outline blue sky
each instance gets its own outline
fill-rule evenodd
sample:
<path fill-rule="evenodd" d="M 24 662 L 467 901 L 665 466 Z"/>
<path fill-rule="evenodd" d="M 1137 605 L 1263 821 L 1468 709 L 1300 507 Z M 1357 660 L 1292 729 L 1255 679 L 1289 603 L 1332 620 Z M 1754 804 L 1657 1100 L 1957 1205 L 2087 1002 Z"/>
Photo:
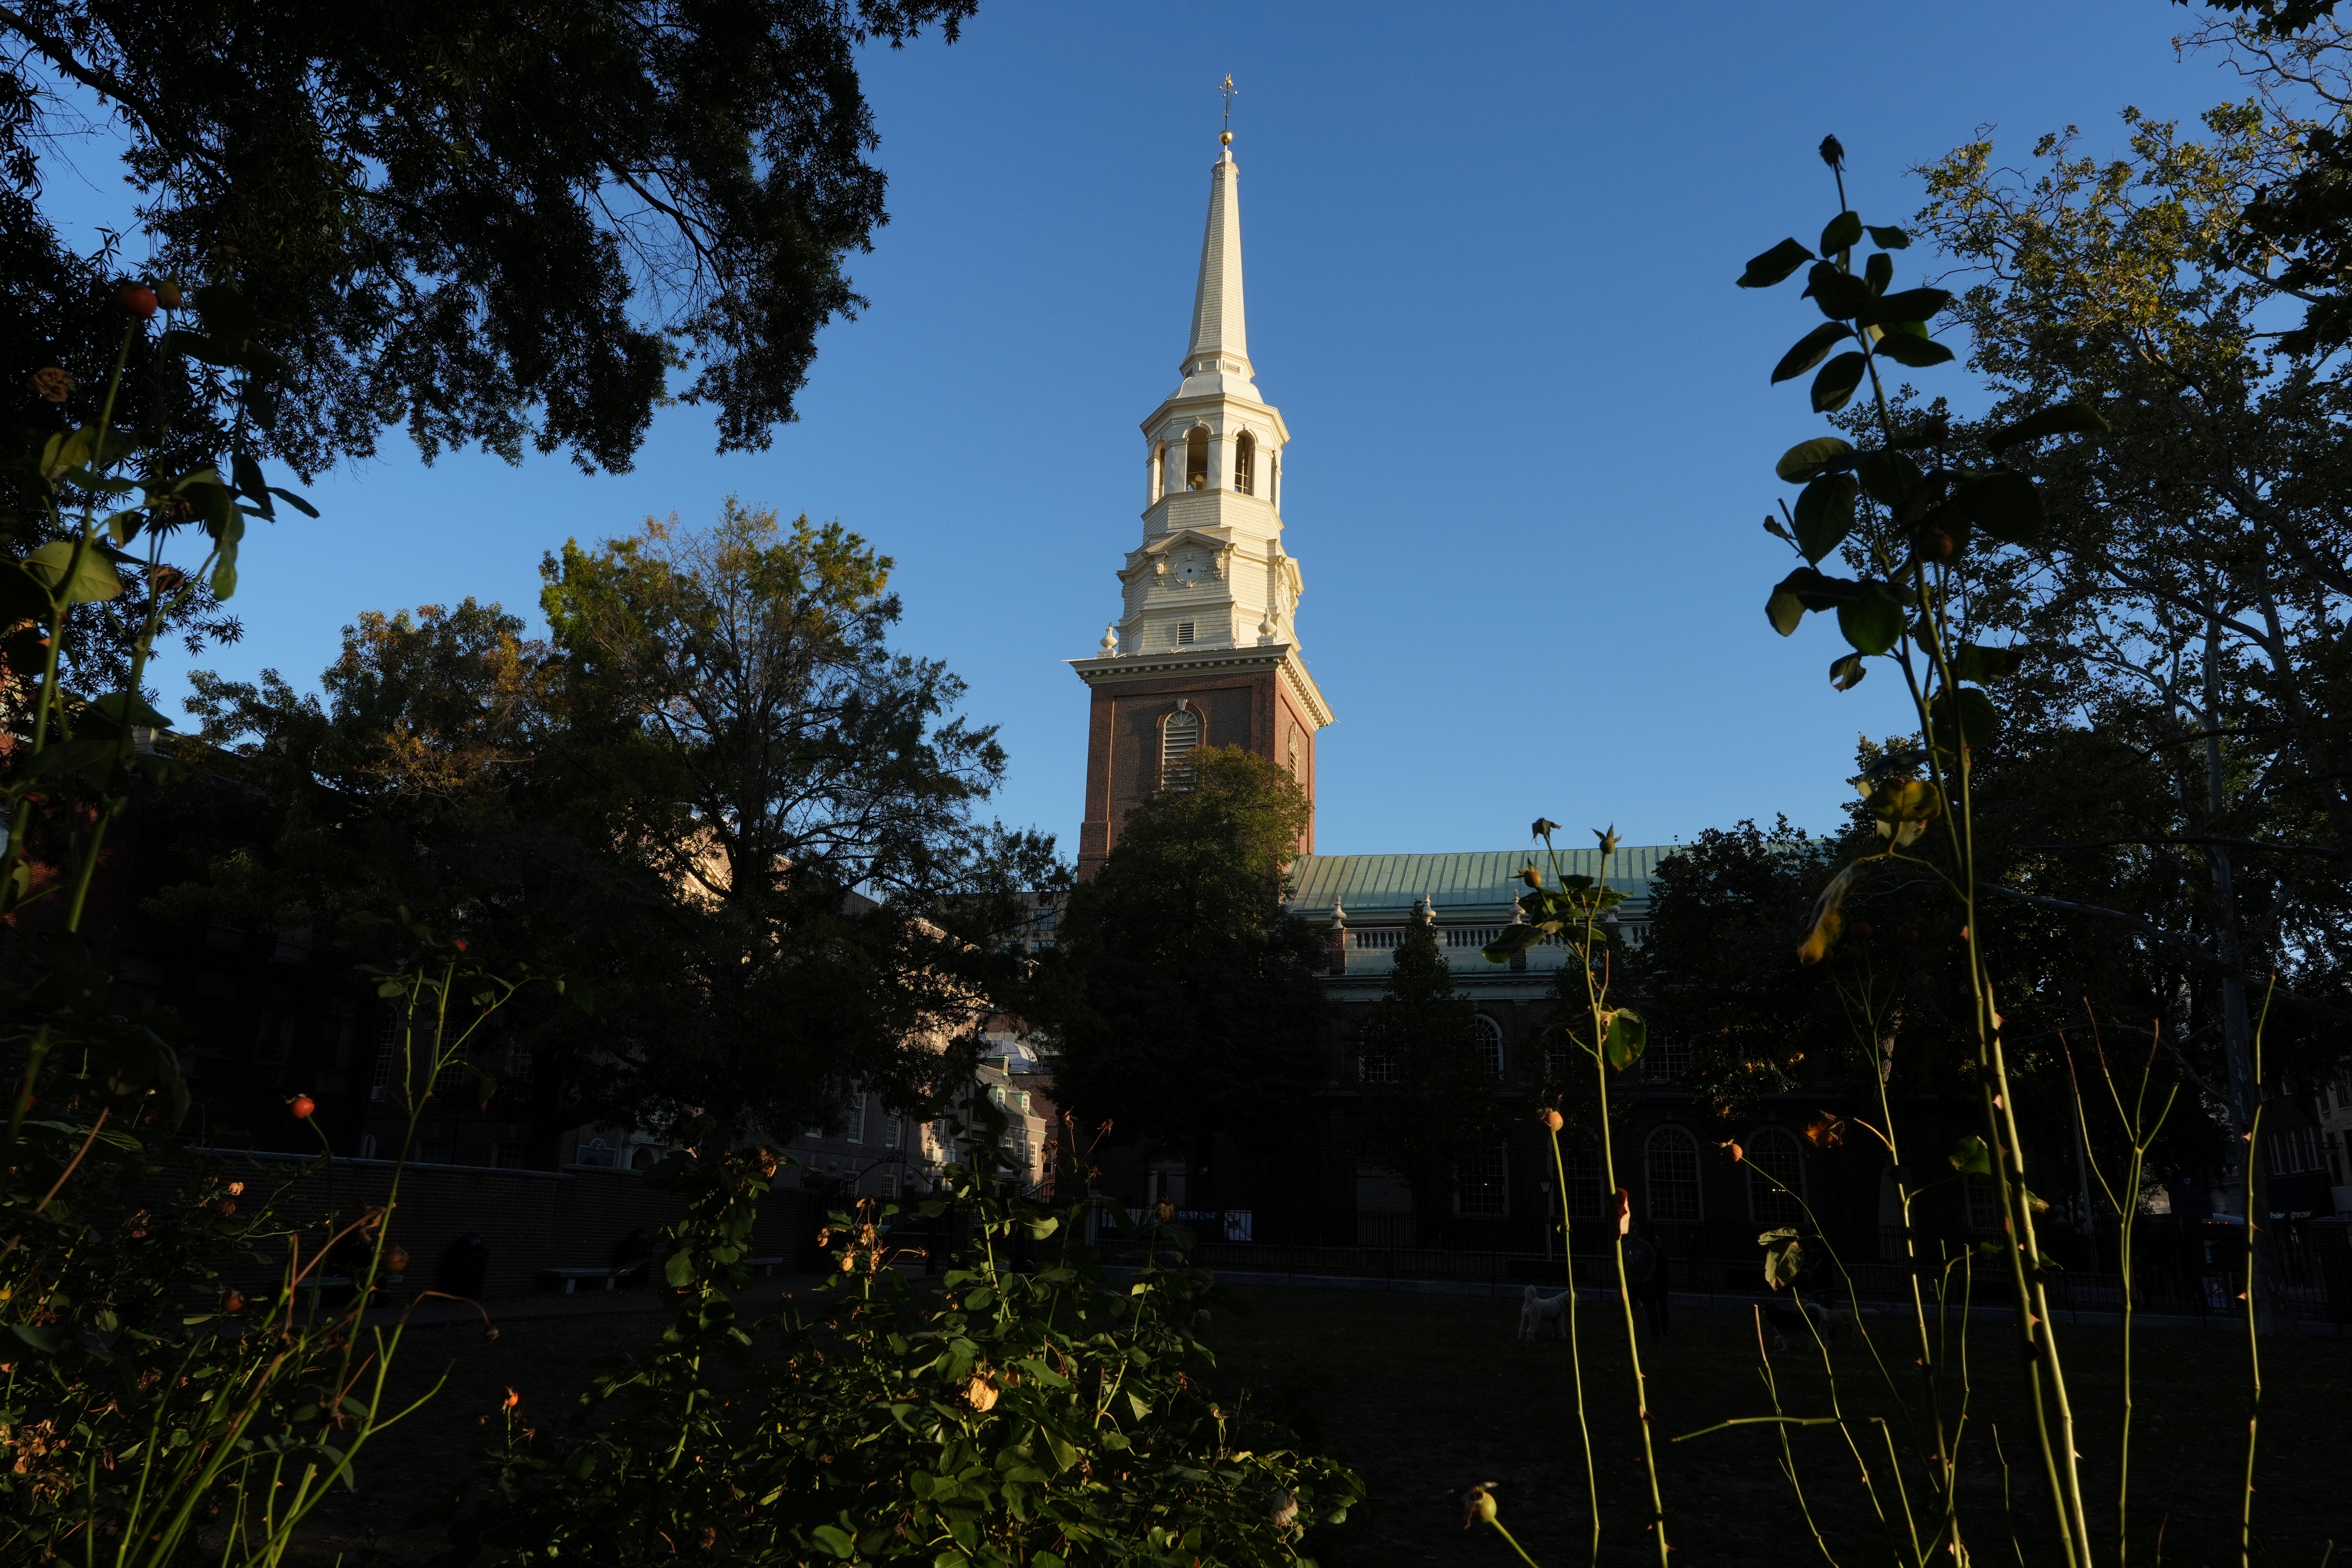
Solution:
<path fill-rule="evenodd" d="M 943 658 L 970 683 L 969 714 L 999 724 L 1013 763 L 995 813 L 1075 841 L 1081 798 L 1087 692 L 1063 661 L 1089 654 L 1118 602 L 1114 570 L 1139 537 L 1141 420 L 1172 387 L 1186 333 L 1223 73 L 1234 73 L 1253 361 L 1294 434 L 1284 468 L 1287 544 L 1307 576 L 1298 630 L 1339 722 L 1321 736 L 1318 840 L 1326 854 L 1509 848 L 1538 814 L 1664 843 L 1748 816 L 1828 825 L 1844 796 L 1855 734 L 1902 727 L 1891 681 L 1834 694 L 1823 672 L 1842 646 L 1826 622 L 1778 639 L 1760 610 L 1788 556 L 1758 525 L 1778 494 L 1771 459 L 1820 427 L 1797 387 L 1768 388 L 1769 364 L 1815 319 L 1790 289 L 1759 297 L 1729 287 L 1744 258 L 1790 233 L 1811 238 L 1836 205 L 1813 145 L 1834 131 L 1850 149 L 1849 191 L 1871 222 L 1901 221 L 1919 205 L 1906 169 L 1990 126 L 2017 157 L 2041 131 L 2079 123 L 2087 152 L 2119 151 L 2124 105 L 2184 119 L 2242 89 L 2218 58 L 2173 53 L 2190 14 L 2156 0 L 1780 5 L 1255 5 L 1203 10 L 990 0 L 952 49 L 931 39 L 867 61 L 894 220 L 853 271 L 872 309 L 827 331 L 796 423 L 765 454 L 716 458 L 709 420 L 690 408 L 665 412 L 633 473 L 583 478 L 560 458 L 446 458 L 427 468 L 394 436 L 383 458 L 314 486 L 320 521 L 285 521 L 249 540 L 237 601 L 248 639 L 194 662 L 242 677 L 268 665 L 309 687 L 355 613 L 478 596 L 536 616 L 537 563 L 563 541 L 629 531 L 650 513 L 706 521 L 727 495 L 846 524 L 897 558 L 905 649 Z M 1966 407 L 1969 377 L 1953 367 L 1920 376 Z M 158 675 L 175 710 L 188 663 L 175 652 Z"/>

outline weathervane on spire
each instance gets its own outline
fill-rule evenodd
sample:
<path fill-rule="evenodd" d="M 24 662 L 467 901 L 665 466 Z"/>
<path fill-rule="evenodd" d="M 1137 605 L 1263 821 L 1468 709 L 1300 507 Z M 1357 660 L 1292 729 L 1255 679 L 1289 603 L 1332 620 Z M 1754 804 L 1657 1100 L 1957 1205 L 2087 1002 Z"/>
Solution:
<path fill-rule="evenodd" d="M 1221 129 L 1221 143 L 1229 145 L 1232 140 L 1230 129 L 1230 115 L 1233 100 L 1238 92 L 1231 74 L 1227 73 L 1223 79 L 1221 91 L 1223 101 L 1223 112 Z"/>

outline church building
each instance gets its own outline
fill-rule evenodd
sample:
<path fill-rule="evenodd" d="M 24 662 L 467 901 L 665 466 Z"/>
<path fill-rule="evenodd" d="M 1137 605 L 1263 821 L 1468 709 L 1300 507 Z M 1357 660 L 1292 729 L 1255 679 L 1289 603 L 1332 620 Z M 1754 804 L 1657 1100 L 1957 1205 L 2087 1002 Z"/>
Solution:
<path fill-rule="evenodd" d="M 1204 1184 L 1181 1149 L 1129 1145 L 1111 1153 L 1103 1178 L 1112 1194 L 1138 1207 L 1167 1201 L 1228 1239 L 1360 1247 L 1435 1245 L 1537 1252 L 1558 1213 L 1549 1148 L 1534 1118 L 1541 1085 L 1566 1067 L 1544 1061 L 1540 1038 L 1567 949 L 1539 945 L 1509 965 L 1489 963 L 1482 951 L 1514 918 L 1528 847 L 1423 855 L 1318 855 L 1310 819 L 1290 874 L 1289 908 L 1328 928 L 1334 1025 L 1328 1087 L 1285 1138 L 1213 1151 L 1214 1180 Z M 1226 132 L 1213 166 L 1190 332 L 1176 387 L 1143 421 L 1142 533 L 1118 570 L 1122 599 L 1094 655 L 1071 661 L 1091 700 L 1078 874 L 1090 877 L 1115 847 L 1127 813 L 1159 789 L 1182 786 L 1198 746 L 1244 746 L 1289 770 L 1313 806 L 1318 775 L 1318 734 L 1338 720 L 1305 660 L 1299 616 L 1305 574 L 1285 538 L 1286 422 L 1258 387 L 1247 343 L 1238 170 Z M 1457 1170 L 1445 1190 L 1420 1190 L 1356 1159 L 1349 1129 L 1367 1065 L 1354 1059 L 1352 1038 L 1364 1013 L 1381 995 L 1408 923 L 1431 921 L 1462 994 L 1472 999 L 1512 1132 L 1492 1151 Z M 1791 1222 L 1791 1203 L 1720 1154 L 1725 1130 L 1706 1120 L 1679 1084 L 1680 1052 L 1662 1042 L 1624 1081 L 1634 1112 L 1618 1145 L 1618 1180 L 1633 1191 L 1637 1218 L 1697 1246 L 1707 1232 Z M 1809 1152 L 1801 1132 L 1821 1096 L 1811 1089 L 1739 1132 L 1749 1162 L 1864 1229 L 1882 1221 L 1876 1180 Z M 1621 939 L 1638 944 L 1645 931 L 1650 876 L 1671 847 L 1621 847 L 1605 870 L 1631 898 L 1614 912 Z M 1580 1217 L 1600 1218 L 1606 1198 L 1597 1165 L 1586 1159 L 1569 1167 L 1571 1204 Z M 1599 876 L 1597 850 L 1564 853 L 1564 870 Z"/>

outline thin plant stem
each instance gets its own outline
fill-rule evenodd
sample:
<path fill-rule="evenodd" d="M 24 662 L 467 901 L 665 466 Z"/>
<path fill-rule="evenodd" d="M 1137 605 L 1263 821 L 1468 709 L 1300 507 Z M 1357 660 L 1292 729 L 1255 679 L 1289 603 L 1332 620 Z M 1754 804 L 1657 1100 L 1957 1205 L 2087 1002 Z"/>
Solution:
<path fill-rule="evenodd" d="M 1564 1304 L 1571 1358 L 1571 1371 L 1591 1512 L 1591 1561 L 1597 1564 L 1601 1526 L 1597 1480 L 1580 1360 L 1580 1342 L 1575 1275 L 1571 1245 L 1572 1237 L 1570 1204 L 1557 1127 L 1549 1130 L 1562 1215 L 1563 1268 L 1566 1278 L 1566 1300 Z"/>
<path fill-rule="evenodd" d="M 2257 1226 L 2266 1223 L 2269 1215 L 2254 1214 L 2252 1203 L 2246 1204 L 2245 1313 L 2251 1387 L 2242 1484 L 2239 1558 L 2242 1568 L 2251 1568 L 2251 1528 L 2259 1428 L 2259 1416 L 2263 1393 L 2257 1307 Z M 2256 1100 L 2247 1136 L 2245 1194 L 2251 1199 L 2257 1191 L 2256 1171 L 2264 1100 L 2262 1094 L 2263 1037 L 2277 976 L 2272 974 L 2252 1042 L 2253 1082 Z"/>

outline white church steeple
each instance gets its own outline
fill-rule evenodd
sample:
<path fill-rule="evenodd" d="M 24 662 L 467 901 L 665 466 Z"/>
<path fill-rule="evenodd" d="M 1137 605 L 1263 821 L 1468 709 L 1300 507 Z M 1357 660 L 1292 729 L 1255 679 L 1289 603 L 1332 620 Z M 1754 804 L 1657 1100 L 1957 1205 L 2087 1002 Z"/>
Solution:
<path fill-rule="evenodd" d="M 1238 172 L 1226 132 L 1213 164 L 1189 342 L 1177 388 L 1141 424 L 1147 468 L 1141 538 L 1119 569 L 1123 603 L 1097 655 L 1072 663 L 1097 695 L 1098 721 L 1141 703 L 1172 707 L 1174 692 L 1202 690 L 1203 680 L 1236 681 L 1232 719 L 1217 702 L 1201 702 L 1209 728 L 1202 744 L 1244 744 L 1289 767 L 1312 797 L 1313 739 L 1333 718 L 1300 657 L 1296 617 L 1304 575 L 1283 542 L 1284 458 L 1289 434 L 1279 411 L 1263 399 L 1248 353 L 1244 293 Z M 1089 758 L 1088 820 L 1082 837 L 1082 870 L 1108 850 L 1127 805 L 1155 789 L 1160 762 L 1118 761 L 1103 751 Z M 1149 739 L 1114 732 L 1102 739 L 1114 751 Z"/>

